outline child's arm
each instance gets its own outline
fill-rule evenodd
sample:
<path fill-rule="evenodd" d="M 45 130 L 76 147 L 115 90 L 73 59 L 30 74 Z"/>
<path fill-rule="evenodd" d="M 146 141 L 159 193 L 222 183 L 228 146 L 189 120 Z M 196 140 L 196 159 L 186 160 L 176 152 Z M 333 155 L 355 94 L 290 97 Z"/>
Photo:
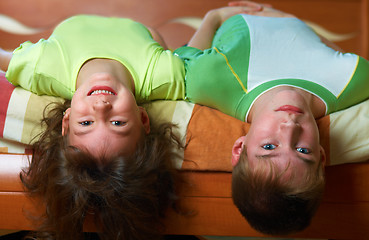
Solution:
<path fill-rule="evenodd" d="M 11 53 L 13 52 L 6 51 L 0 48 L 0 70 L 6 72 L 8 68 L 10 60 L 11 60 L 13 54 Z"/>
<path fill-rule="evenodd" d="M 257 11 L 261 11 L 263 9 L 262 5 L 252 2 L 247 1 L 243 1 L 242 6 L 235 6 L 225 7 L 217 9 L 211 10 L 206 14 L 199 28 L 195 33 L 189 42 L 188 46 L 197 48 L 203 50 L 211 47 L 212 40 L 214 36 L 216 31 L 225 20 L 234 15 L 242 13 L 248 13 Z"/>
<path fill-rule="evenodd" d="M 251 2 L 249 1 L 232 1 L 228 3 L 228 6 L 246 6 Z M 268 3 L 256 3 L 258 4 L 264 8 L 265 7 L 272 8 L 272 5 Z"/>
<path fill-rule="evenodd" d="M 159 43 L 165 50 L 168 49 L 167 45 L 163 38 L 162 37 L 155 29 L 148 27 L 148 29 L 150 32 L 154 40 L 155 41 Z"/>

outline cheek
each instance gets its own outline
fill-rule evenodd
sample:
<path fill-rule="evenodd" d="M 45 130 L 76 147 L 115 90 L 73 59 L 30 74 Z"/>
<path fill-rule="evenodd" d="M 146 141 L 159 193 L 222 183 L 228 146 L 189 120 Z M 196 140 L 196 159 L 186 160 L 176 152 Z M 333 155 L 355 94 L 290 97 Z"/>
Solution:
<path fill-rule="evenodd" d="M 304 131 L 304 135 L 300 138 L 304 141 L 302 142 L 306 144 L 311 148 L 315 151 L 316 151 L 315 149 L 319 150 L 320 144 L 320 136 L 319 132 L 315 131 L 313 130 L 315 129 L 308 129 Z"/>
<path fill-rule="evenodd" d="M 251 124 L 248 132 L 247 135 L 250 136 L 253 140 L 254 141 L 260 138 L 270 137 L 271 135 L 276 133 L 278 128 L 278 122 L 270 116 L 270 119 L 263 119 L 259 121 L 254 122 Z"/>
<path fill-rule="evenodd" d="M 123 96 L 125 97 L 121 97 L 117 102 L 117 106 L 119 107 L 119 109 L 137 109 L 138 111 L 138 106 L 136 101 L 134 97 L 132 96 Z"/>
<path fill-rule="evenodd" d="M 70 127 L 69 130 L 69 134 L 68 132 L 67 139 L 68 143 L 72 146 L 76 146 L 80 145 L 81 141 L 78 140 L 80 139 L 76 137 L 73 133 L 74 132 L 73 127 Z"/>
<path fill-rule="evenodd" d="M 71 103 L 71 118 L 74 114 L 74 116 L 78 115 L 77 116 L 81 115 L 88 114 L 88 112 L 90 108 L 90 106 L 88 102 L 81 100 L 77 100 Z"/>

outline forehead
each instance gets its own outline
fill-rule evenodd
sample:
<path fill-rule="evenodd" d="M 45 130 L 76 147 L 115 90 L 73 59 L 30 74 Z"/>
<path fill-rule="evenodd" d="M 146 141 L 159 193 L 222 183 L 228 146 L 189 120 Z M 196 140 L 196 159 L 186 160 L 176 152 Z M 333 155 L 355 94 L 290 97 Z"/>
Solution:
<path fill-rule="evenodd" d="M 87 151 L 95 157 L 104 156 L 108 157 L 112 155 L 121 154 L 126 155 L 124 154 L 130 155 L 134 153 L 136 149 L 138 143 L 142 138 L 143 132 L 138 129 L 135 131 L 130 131 L 130 134 L 125 135 L 115 134 L 108 131 L 94 131 L 88 134 L 85 134 L 81 136 L 75 135 L 72 130 L 68 136 L 69 144 L 78 148 L 83 149 Z"/>
<path fill-rule="evenodd" d="M 319 161 L 313 162 L 306 162 L 298 158 L 294 157 L 272 156 L 263 156 L 265 155 L 258 156 L 254 155 L 246 158 L 249 166 L 252 170 L 251 171 L 258 175 L 261 175 L 267 178 L 268 177 L 277 178 L 282 181 L 290 182 L 291 185 L 303 185 L 308 176 L 314 174 L 319 166 Z"/>

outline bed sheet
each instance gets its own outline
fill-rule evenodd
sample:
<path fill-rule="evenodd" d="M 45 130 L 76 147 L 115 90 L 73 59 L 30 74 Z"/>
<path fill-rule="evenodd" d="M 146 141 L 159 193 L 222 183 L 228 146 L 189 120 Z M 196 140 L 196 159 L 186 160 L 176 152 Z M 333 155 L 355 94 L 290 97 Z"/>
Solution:
<path fill-rule="evenodd" d="M 231 160 L 231 150 L 234 142 L 238 137 L 247 134 L 249 124 L 230 117 L 214 109 L 183 101 L 155 101 L 145 106 L 149 113 L 152 122 L 159 123 L 164 121 L 173 123 L 177 125 L 175 131 L 180 137 L 186 146 L 185 150 L 179 150 L 179 158 L 174 160 L 175 166 L 179 169 L 205 171 L 219 171 L 232 172 Z M 44 110 L 49 103 L 56 101 L 63 101 L 60 98 L 36 95 L 21 88 L 12 86 L 5 78 L 4 73 L 0 73 L 0 94 L 1 98 L 0 109 L 0 153 L 30 153 L 29 144 L 36 139 L 38 134 L 42 131 L 41 120 Z M 333 165 L 365 161 L 369 159 L 369 108 L 369 100 L 345 110 L 328 115 L 318 120 L 318 124 L 320 131 L 320 141 L 326 152 L 328 165 Z"/>

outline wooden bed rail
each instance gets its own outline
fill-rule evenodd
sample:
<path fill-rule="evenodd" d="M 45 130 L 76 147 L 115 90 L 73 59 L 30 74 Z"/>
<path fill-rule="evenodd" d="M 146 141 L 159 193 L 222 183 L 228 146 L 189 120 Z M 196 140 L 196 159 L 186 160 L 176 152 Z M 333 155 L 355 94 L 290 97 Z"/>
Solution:
<path fill-rule="evenodd" d="M 262 235 L 251 228 L 240 214 L 232 202 L 230 185 L 231 179 L 231 174 L 222 172 L 182 172 L 182 177 L 186 180 L 179 193 L 181 199 L 180 203 L 183 208 L 193 212 L 193 214 L 181 215 L 172 210 L 168 211 L 167 216 L 164 220 L 167 228 L 166 234 L 201 235 L 234 236 L 262 237 Z M 313 238 L 365 240 L 369 238 L 369 163 L 349 164 L 326 168 L 327 182 L 326 191 L 321 205 L 310 226 L 302 232 L 289 237 Z M 35 228 L 26 216 L 28 211 L 35 211 L 34 206 L 23 190 L 19 177 L 20 170 L 25 164 L 25 155 L 18 155 L 0 154 L 0 229 L 30 230 Z M 95 231 L 93 226 L 88 220 L 85 226 L 85 231 Z M 43 209 L 36 210 L 41 212 Z"/>

